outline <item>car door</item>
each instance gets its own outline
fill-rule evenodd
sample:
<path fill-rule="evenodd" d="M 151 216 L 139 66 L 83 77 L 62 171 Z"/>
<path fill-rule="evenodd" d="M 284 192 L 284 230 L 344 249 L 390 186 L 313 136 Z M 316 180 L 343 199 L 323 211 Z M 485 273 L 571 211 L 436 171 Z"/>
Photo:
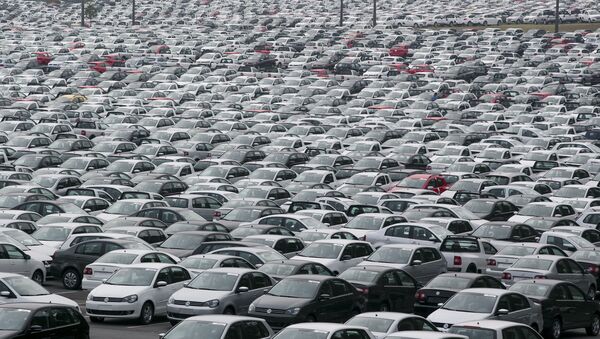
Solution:
<path fill-rule="evenodd" d="M 504 315 L 499 315 L 495 317 L 500 320 L 511 321 L 521 323 L 528 323 L 529 318 L 533 315 L 530 305 L 528 301 L 524 296 L 512 293 L 501 296 L 497 307 L 496 312 L 501 309 L 508 309 L 508 314 Z"/>
<path fill-rule="evenodd" d="M 24 260 L 20 260 L 16 258 L 15 246 L 8 244 L 0 245 L 0 271 L 3 272 L 25 274 Z M 11 253 L 9 256 L 9 252 Z"/>
<path fill-rule="evenodd" d="M 355 300 L 355 296 L 353 292 L 355 289 L 354 287 L 345 281 L 340 279 L 333 279 L 329 281 L 331 285 L 332 292 L 330 302 L 330 307 L 338 311 L 332 314 L 333 316 L 330 321 L 339 322 L 343 322 L 347 320 L 348 316 L 353 309 Z"/>
<path fill-rule="evenodd" d="M 568 288 L 567 289 L 568 284 L 557 284 L 552 290 L 549 295 L 549 298 L 556 308 L 557 307 L 562 317 L 563 325 L 564 328 L 568 328 L 577 323 L 581 321 L 576 318 L 583 318 L 584 313 L 578 311 L 578 306 L 582 306 L 586 303 L 580 303 L 583 305 L 579 305 L 579 303 L 574 302 L 572 295 Z M 575 295 L 576 298 L 579 294 L 585 299 L 585 298 L 581 292 Z"/>
<path fill-rule="evenodd" d="M 82 273 L 85 266 L 93 262 L 98 258 L 105 253 L 103 248 L 105 243 L 97 241 L 89 241 L 84 243 L 79 244 L 75 249 L 72 256 L 70 256 L 69 260 L 74 263 L 80 274 Z"/>
<path fill-rule="evenodd" d="M 418 267 L 415 271 L 419 272 L 420 278 L 414 277 L 423 284 L 429 281 L 441 273 L 445 271 L 446 264 L 442 261 L 442 257 L 436 249 L 432 248 L 422 248 L 422 262 L 421 267 Z"/>
<path fill-rule="evenodd" d="M 571 280 L 564 279 L 572 282 L 582 290 L 587 292 L 590 287 L 590 280 L 587 272 L 575 261 L 571 259 L 564 259 L 569 266 L 571 271 Z"/>
<path fill-rule="evenodd" d="M 153 287 L 152 300 L 155 307 L 155 314 L 162 314 L 166 312 L 166 308 L 167 302 L 170 297 L 179 288 L 174 288 L 178 285 L 173 283 L 172 275 L 169 266 L 160 270 L 156 277 Z M 164 282 L 167 284 L 164 286 L 158 286 L 158 282 Z"/>
<path fill-rule="evenodd" d="M 48 309 L 48 318 L 50 335 L 49 338 L 54 339 L 76 339 L 81 337 L 80 328 L 81 319 L 77 315 L 73 309 L 62 307 L 54 307 Z"/>

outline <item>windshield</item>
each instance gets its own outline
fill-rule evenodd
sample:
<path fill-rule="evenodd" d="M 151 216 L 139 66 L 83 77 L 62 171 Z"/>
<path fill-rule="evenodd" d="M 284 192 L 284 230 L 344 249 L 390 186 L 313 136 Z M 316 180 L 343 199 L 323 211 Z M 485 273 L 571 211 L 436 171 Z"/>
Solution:
<path fill-rule="evenodd" d="M 106 169 L 107 171 L 120 172 L 130 172 L 135 163 L 128 162 L 124 161 L 116 161 L 107 166 Z"/>
<path fill-rule="evenodd" d="M 111 285 L 136 286 L 150 286 L 152 282 L 157 271 L 156 269 L 144 268 L 121 268 L 112 275 L 105 283 Z"/>
<path fill-rule="evenodd" d="M 317 291 L 320 285 L 320 282 L 315 280 L 295 279 L 290 279 L 288 278 L 281 281 L 272 288 L 268 293 L 269 295 L 285 297 L 296 298 L 313 298 L 316 294 Z"/>
<path fill-rule="evenodd" d="M 54 184 L 60 179 L 56 177 L 41 176 L 37 176 L 32 179 L 32 183 L 33 182 L 41 186 L 46 188 L 50 188 L 54 186 Z"/>
<path fill-rule="evenodd" d="M 428 288 L 435 289 L 440 289 L 461 290 L 470 287 L 471 280 L 467 278 L 453 277 L 444 276 L 442 277 L 437 277 L 431 280 L 427 285 Z"/>
<path fill-rule="evenodd" d="M 347 325 L 360 326 L 368 328 L 372 332 L 387 333 L 394 320 L 372 317 L 366 317 L 358 316 L 360 317 L 355 317 L 346 322 Z"/>
<path fill-rule="evenodd" d="M 196 249 L 200 243 L 204 240 L 203 236 L 180 233 L 179 234 L 175 234 L 170 237 L 166 240 L 160 245 L 161 248 L 178 249 L 183 249 L 187 250 Z"/>
<path fill-rule="evenodd" d="M 71 228 L 59 227 L 41 227 L 34 233 L 32 235 L 34 238 L 40 241 L 64 241 L 69 236 L 71 232 Z"/>
<path fill-rule="evenodd" d="M 31 311 L 26 309 L 10 308 L 0 308 L 0 330 L 11 331 L 15 331 L 19 330 L 23 328 L 31 312 Z M 326 337 L 322 338 L 325 339 Z"/>
<path fill-rule="evenodd" d="M 90 161 L 87 159 L 75 158 L 71 158 L 62 163 L 60 167 L 68 169 L 80 170 L 84 170 L 88 167 L 87 166 Z"/>
<path fill-rule="evenodd" d="M 304 231 L 306 232 L 301 232 L 296 235 L 298 237 L 302 240 L 306 242 L 311 242 L 324 239 L 327 237 L 327 233 L 315 232 L 308 232 Z"/>
<path fill-rule="evenodd" d="M 327 339 L 330 332 L 319 330 L 299 328 L 286 328 L 277 334 L 273 339 Z"/>
<path fill-rule="evenodd" d="M 214 259 L 202 258 L 187 258 L 180 263 L 180 265 L 189 269 L 199 269 L 204 270 L 208 269 L 213 268 L 218 261 L 218 260 Z"/>
<path fill-rule="evenodd" d="M 19 276 L 13 276 L 11 277 L 7 277 L 3 279 L 3 282 L 7 284 L 11 288 L 20 296 L 37 296 L 46 295 L 50 294 L 46 289 L 37 283 L 30 279 L 25 277 Z"/>
<path fill-rule="evenodd" d="M 196 289 L 206 290 L 227 291 L 232 291 L 234 288 L 240 274 L 235 273 L 221 272 L 216 272 L 206 271 L 201 273 L 197 276 L 188 284 L 187 288 Z"/>
<path fill-rule="evenodd" d="M 534 283 L 529 283 L 519 282 L 510 287 L 510 290 L 520 293 L 529 297 L 543 297 L 547 295 L 551 287 L 551 286 L 547 285 L 543 285 Z"/>
<path fill-rule="evenodd" d="M 427 180 L 426 178 L 404 178 L 398 185 L 399 187 L 418 188 L 420 189 L 424 187 Z"/>
<path fill-rule="evenodd" d="M 520 258 L 513 266 L 513 268 L 527 269 L 540 270 L 549 270 L 553 262 L 550 260 L 544 260 L 536 258 Z"/>
<path fill-rule="evenodd" d="M 243 208 L 241 209 L 235 209 L 228 213 L 223 219 L 229 221 L 253 221 L 259 218 L 261 214 L 262 210 L 260 209 L 247 209 Z"/>
<path fill-rule="evenodd" d="M 515 256 L 523 256 L 530 255 L 534 253 L 536 248 L 535 247 L 515 246 L 509 246 L 500 250 L 497 254 L 498 255 Z"/>
<path fill-rule="evenodd" d="M 483 225 L 478 228 L 472 233 L 473 236 L 482 238 L 503 239 L 509 239 L 512 231 L 512 226 L 500 225 Z"/>
<path fill-rule="evenodd" d="M 596 261 L 600 261 L 600 252 L 592 251 L 579 250 L 579 251 L 574 252 L 571 256 L 572 259 L 577 260 Z"/>
<path fill-rule="evenodd" d="M 366 261 L 388 263 L 407 264 L 409 261 L 413 250 L 408 249 L 404 249 L 393 247 L 381 247 L 379 249 L 366 259 Z"/>
<path fill-rule="evenodd" d="M 170 330 L 164 337 L 164 339 L 185 339 L 194 337 L 201 333 L 202 335 L 202 339 L 221 339 L 227 324 L 193 319 L 189 319 L 181 322 L 175 327 Z"/>
<path fill-rule="evenodd" d="M 137 212 L 143 208 L 144 203 L 140 202 L 134 202 L 126 200 L 120 200 L 111 205 L 108 209 L 105 210 L 105 213 L 121 215 L 130 215 Z"/>
<path fill-rule="evenodd" d="M 272 263 L 268 263 L 264 265 L 263 265 L 259 270 L 269 275 L 282 276 L 287 276 L 292 274 L 296 266 L 292 265 L 280 264 Z"/>
<path fill-rule="evenodd" d="M 338 257 L 344 246 L 343 244 L 331 243 L 312 243 L 301 252 L 299 256 L 307 257 L 320 258 L 334 259 L 338 258 Z"/>
<path fill-rule="evenodd" d="M 476 293 L 464 292 L 455 294 L 442 308 L 444 309 L 463 312 L 480 313 L 492 313 L 496 302 L 497 297 L 496 295 Z"/>
<path fill-rule="evenodd" d="M 374 283 L 377 278 L 379 274 L 378 272 L 361 269 L 349 269 L 340 274 L 338 277 L 348 281 L 351 281 L 367 283 Z"/>
<path fill-rule="evenodd" d="M 119 264 L 128 265 L 132 263 L 137 258 L 136 254 L 121 253 L 115 252 L 109 252 L 96 260 L 94 263 L 104 263 Z"/>
<path fill-rule="evenodd" d="M 486 339 L 496 339 L 496 334 L 495 330 L 476 327 L 469 327 L 453 326 L 449 329 L 448 333 L 463 335 L 469 338 Z"/>
<path fill-rule="evenodd" d="M 356 185 L 362 185 L 369 186 L 372 184 L 373 180 L 374 179 L 372 174 L 363 174 L 359 173 L 359 174 L 354 175 L 346 182 L 347 184 Z"/>
<path fill-rule="evenodd" d="M 385 218 L 369 216 L 359 215 L 346 224 L 345 228 L 355 229 L 372 230 L 379 230 L 384 222 Z"/>
<path fill-rule="evenodd" d="M 25 246 L 38 246 L 43 244 L 28 234 L 20 230 L 9 230 L 4 232 L 4 234 L 14 239 L 20 243 Z"/>

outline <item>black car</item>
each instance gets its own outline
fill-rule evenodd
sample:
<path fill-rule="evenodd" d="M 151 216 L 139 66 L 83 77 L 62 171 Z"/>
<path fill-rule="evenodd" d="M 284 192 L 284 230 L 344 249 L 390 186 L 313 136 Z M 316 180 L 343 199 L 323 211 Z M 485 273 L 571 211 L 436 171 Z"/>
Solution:
<path fill-rule="evenodd" d="M 287 276 L 303 274 L 309 274 L 331 276 L 335 276 L 328 268 L 321 264 L 307 261 L 297 260 L 283 260 L 279 261 L 268 262 L 261 266 L 258 270 L 268 275 L 272 278 L 277 281 L 281 280 Z"/>
<path fill-rule="evenodd" d="M 488 275 L 473 273 L 445 273 L 436 277 L 416 292 L 415 296 L 416 300 L 414 306 L 414 313 L 425 317 L 439 308 L 438 304 L 445 303 L 448 299 L 461 290 L 469 288 L 493 288 L 506 289 L 500 280 Z"/>
<path fill-rule="evenodd" d="M 265 319 L 273 329 L 277 330 L 292 324 L 300 322 L 343 322 L 360 313 L 362 309 L 361 297 L 355 287 L 346 281 L 339 278 L 322 275 L 293 275 L 285 278 L 275 285 L 269 292 L 255 300 L 250 306 L 248 315 Z"/>
<path fill-rule="evenodd" d="M 157 249 L 174 255 L 180 258 L 184 258 L 196 254 L 200 254 L 207 253 L 202 251 L 203 247 L 201 245 L 206 242 L 219 241 L 230 241 L 234 239 L 227 233 L 221 232 L 199 231 L 184 231 L 176 233 L 163 242 Z"/>
<path fill-rule="evenodd" d="M 137 241 L 118 239 L 96 239 L 79 243 L 75 246 L 62 250 L 56 251 L 53 256 L 53 260 L 49 270 L 49 275 L 56 277 L 61 277 L 63 285 L 66 289 L 76 290 L 80 288 L 85 266 L 87 266 L 106 253 L 114 250 L 125 249 L 144 249 L 148 250 L 153 249 L 148 245 Z"/>
<path fill-rule="evenodd" d="M 210 221 L 180 221 L 182 222 L 177 222 L 171 225 L 165 229 L 165 233 L 169 236 L 179 232 L 186 231 L 206 231 L 221 232 L 228 233 L 229 231 L 226 227 L 219 223 L 214 222 Z"/>
<path fill-rule="evenodd" d="M 562 331 L 567 330 L 581 328 L 585 328 L 587 335 L 592 336 L 597 336 L 600 332 L 600 304 L 591 299 L 573 283 L 559 280 L 540 279 L 538 280 L 526 280 L 520 281 L 511 286 L 509 290 L 521 293 L 535 302 L 540 304 L 542 309 L 543 323 L 543 332 L 546 338 L 553 339 L 559 339 Z"/>
<path fill-rule="evenodd" d="M 383 266 L 357 266 L 349 269 L 341 273 L 339 277 L 351 283 L 361 294 L 367 311 L 391 311 L 407 313 L 413 313 L 415 293 L 419 286 L 416 280 L 409 274 L 399 269 L 395 269 Z"/>
<path fill-rule="evenodd" d="M 509 201 L 494 199 L 472 199 L 463 205 L 465 208 L 482 219 L 485 219 L 491 221 L 506 221 L 516 213 L 520 209 Z"/>
<path fill-rule="evenodd" d="M 480 238 L 504 241 L 519 242 L 537 242 L 538 232 L 532 227 L 525 224 L 510 222 L 489 222 L 482 225 L 470 234 L 479 238 Z"/>
<path fill-rule="evenodd" d="M 47 303 L 13 303 L 0 305 L 0 338 L 5 339 L 31 339 L 54 338 L 89 339 L 89 326 L 87 322 L 80 312 L 71 306 Z"/>

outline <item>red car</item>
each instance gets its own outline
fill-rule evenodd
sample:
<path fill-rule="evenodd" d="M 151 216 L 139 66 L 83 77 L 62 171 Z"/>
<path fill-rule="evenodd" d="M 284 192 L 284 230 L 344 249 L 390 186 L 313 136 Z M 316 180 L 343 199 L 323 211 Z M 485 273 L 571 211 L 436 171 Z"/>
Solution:
<path fill-rule="evenodd" d="M 389 53 L 390 56 L 394 56 L 405 57 L 408 55 L 409 49 L 407 45 L 397 45 L 390 48 Z"/>
<path fill-rule="evenodd" d="M 397 192 L 407 188 L 418 189 L 426 189 L 431 190 L 439 194 L 445 191 L 450 187 L 444 178 L 438 175 L 428 174 L 414 174 L 407 177 L 402 180 L 397 184 L 388 190 L 388 192 Z"/>
<path fill-rule="evenodd" d="M 39 65 L 48 65 L 52 60 L 52 56 L 50 53 L 46 52 L 34 52 L 34 54 Z"/>

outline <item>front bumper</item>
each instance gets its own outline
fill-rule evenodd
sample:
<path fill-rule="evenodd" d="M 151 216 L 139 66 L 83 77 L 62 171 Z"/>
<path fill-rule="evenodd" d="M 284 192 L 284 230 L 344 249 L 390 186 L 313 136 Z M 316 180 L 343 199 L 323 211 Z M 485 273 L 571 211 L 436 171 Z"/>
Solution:
<path fill-rule="evenodd" d="M 139 318 L 141 311 L 141 304 L 138 302 L 133 303 L 121 302 L 109 302 L 87 301 L 86 304 L 86 311 L 87 315 L 95 317 L 116 318 L 125 318 L 129 319 L 134 318 Z"/>
<path fill-rule="evenodd" d="M 220 307 L 211 308 L 207 306 L 205 307 L 191 306 L 168 304 L 167 307 L 167 318 L 170 320 L 174 320 L 178 321 L 183 320 L 190 317 L 200 315 L 204 315 L 221 314 L 222 312 Z"/>

